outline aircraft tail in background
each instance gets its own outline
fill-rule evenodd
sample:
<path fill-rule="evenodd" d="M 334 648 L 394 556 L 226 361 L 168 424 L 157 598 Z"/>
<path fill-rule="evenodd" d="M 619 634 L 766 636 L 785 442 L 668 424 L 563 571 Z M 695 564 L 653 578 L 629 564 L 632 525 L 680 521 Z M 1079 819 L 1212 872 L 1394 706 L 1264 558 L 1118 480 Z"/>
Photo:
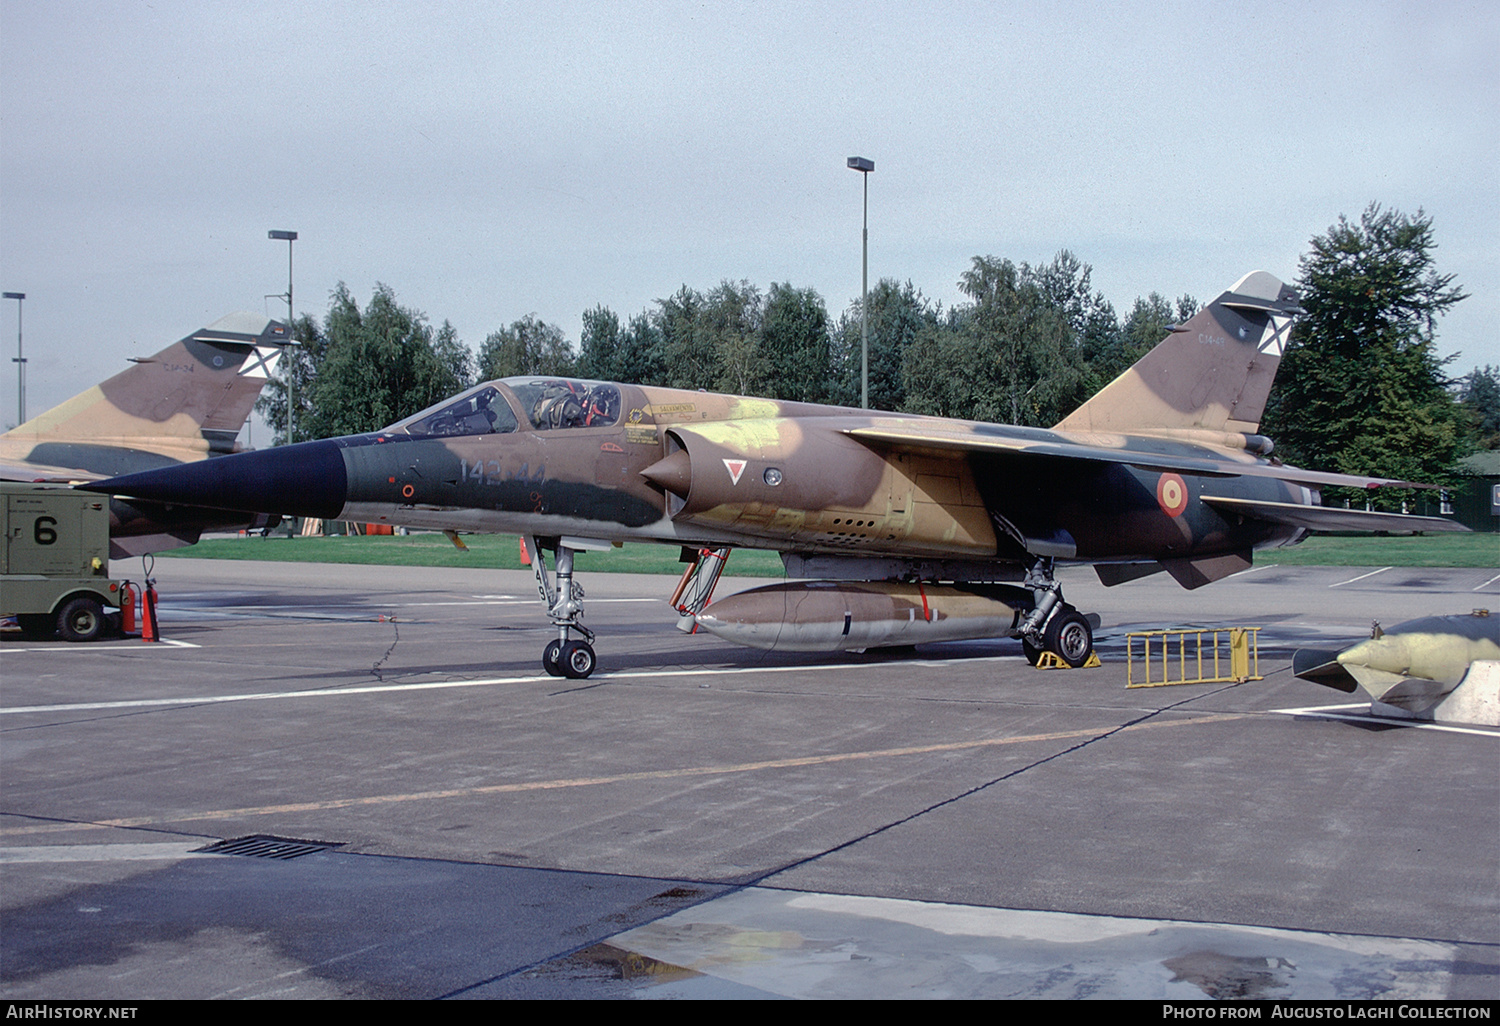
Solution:
<path fill-rule="evenodd" d="M 26 480 L 106 476 L 186 462 L 236 451 L 236 440 L 290 336 L 286 325 L 254 313 L 234 313 L 146 358 L 133 359 L 132 366 L 0 436 L 0 455 L 6 478 Z"/>

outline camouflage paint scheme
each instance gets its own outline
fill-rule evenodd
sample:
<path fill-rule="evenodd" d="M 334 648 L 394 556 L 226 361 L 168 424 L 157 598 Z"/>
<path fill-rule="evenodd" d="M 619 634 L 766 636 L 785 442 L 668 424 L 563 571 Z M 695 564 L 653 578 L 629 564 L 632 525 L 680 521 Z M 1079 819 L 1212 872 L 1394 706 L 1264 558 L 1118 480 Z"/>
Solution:
<path fill-rule="evenodd" d="M 1012 628 L 1039 649 L 1054 608 L 1067 612 L 1051 574 L 1054 560 L 1093 563 L 1107 585 L 1164 570 L 1188 589 L 1249 567 L 1254 549 L 1295 543 L 1308 529 L 1463 530 L 1444 519 L 1326 509 L 1316 504 L 1318 485 L 1380 486 L 1411 483 L 1298 470 L 1270 460 L 1271 442 L 1255 432 L 1297 308 L 1295 295 L 1270 274 L 1252 272 L 1223 294 L 1053 430 L 868 411 L 614 383 L 525 377 L 490 382 L 378 432 L 252 453 L 191 468 L 132 475 L 96 486 L 119 494 L 239 509 L 465 531 L 510 532 L 549 541 L 561 558 L 576 540 L 659 542 L 698 548 L 745 547 L 780 550 L 793 574 L 809 570 L 834 580 L 955 582 L 1027 581 L 995 617 L 1026 610 L 1028 618 Z M 750 616 L 783 619 L 787 596 L 770 596 Z M 553 611 L 564 641 L 577 620 Z M 845 631 L 831 647 L 856 648 Z M 898 599 L 910 605 L 919 598 L 909 586 Z"/>
<path fill-rule="evenodd" d="M 254 313 L 231 314 L 146 358 L 135 359 L 132 366 L 0 436 L 0 480 L 71 483 L 193 462 L 239 451 L 238 436 L 289 338 L 286 325 Z M 196 541 L 202 528 L 246 526 L 247 517 L 209 509 L 174 508 L 115 499 L 110 506 L 111 555 L 115 557 L 176 547 Z"/>
<path fill-rule="evenodd" d="M 1370 638 L 1338 652 L 1303 648 L 1294 654 L 1293 670 L 1297 676 L 1348 693 L 1362 687 L 1374 700 L 1418 712 L 1430 707 L 1462 683 L 1474 661 L 1500 659 L 1500 618 L 1483 609 L 1470 614 L 1426 617 L 1404 622 L 1384 631 L 1377 624 Z"/>

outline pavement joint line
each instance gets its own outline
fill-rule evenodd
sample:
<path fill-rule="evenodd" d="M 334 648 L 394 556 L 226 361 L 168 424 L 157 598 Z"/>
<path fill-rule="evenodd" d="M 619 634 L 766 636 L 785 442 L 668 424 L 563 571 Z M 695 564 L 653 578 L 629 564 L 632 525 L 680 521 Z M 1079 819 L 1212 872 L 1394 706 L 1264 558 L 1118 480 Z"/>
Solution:
<path fill-rule="evenodd" d="M 3 830 L 3 836 L 58 832 L 66 830 L 130 828 L 211 820 L 230 820 L 255 816 L 278 815 L 500 794 L 510 794 L 647 781 L 730 775 L 768 770 L 804 768 L 848 762 L 985 749 L 1036 742 L 1067 741 L 1182 726 L 1227 722 L 1256 717 L 1259 713 L 1225 713 L 1121 725 L 1114 728 L 1092 727 L 1065 731 L 841 753 L 658 770 L 643 770 L 589 777 L 569 778 L 368 796 L 152 816 L 76 822 Z"/>

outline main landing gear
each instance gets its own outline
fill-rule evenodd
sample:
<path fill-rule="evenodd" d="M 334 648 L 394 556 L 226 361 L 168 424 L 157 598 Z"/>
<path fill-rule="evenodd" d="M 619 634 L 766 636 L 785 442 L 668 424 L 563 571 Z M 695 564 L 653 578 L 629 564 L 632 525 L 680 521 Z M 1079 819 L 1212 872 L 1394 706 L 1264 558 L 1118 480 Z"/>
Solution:
<path fill-rule="evenodd" d="M 1017 629 L 1026 658 L 1033 666 L 1039 662 L 1044 652 L 1051 652 L 1069 666 L 1075 668 L 1084 666 L 1093 652 L 1092 628 L 1087 618 L 1074 607 L 1063 601 L 1060 586 L 1053 574 L 1053 560 L 1042 556 L 1030 570 L 1022 586 L 1032 589 L 1035 606 Z"/>
<path fill-rule="evenodd" d="M 583 588 L 573 581 L 574 550 L 559 543 L 555 544 L 556 559 L 555 588 L 547 570 L 541 539 L 523 535 L 522 542 L 526 549 L 536 579 L 539 595 L 547 605 L 550 618 L 558 630 L 558 638 L 548 643 L 543 652 L 542 664 L 547 674 L 575 679 L 588 678 L 595 668 L 596 658 L 592 644 L 595 634 L 578 621 L 583 613 Z M 574 631 L 582 636 L 583 640 L 575 640 L 570 636 Z"/>

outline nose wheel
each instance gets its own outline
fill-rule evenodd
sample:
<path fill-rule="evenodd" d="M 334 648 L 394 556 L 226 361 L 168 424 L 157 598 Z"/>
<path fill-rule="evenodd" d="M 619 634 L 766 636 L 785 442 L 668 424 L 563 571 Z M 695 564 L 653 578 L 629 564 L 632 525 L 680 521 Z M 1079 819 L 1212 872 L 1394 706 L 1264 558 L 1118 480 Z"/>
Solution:
<path fill-rule="evenodd" d="M 566 643 L 554 640 L 545 647 L 542 658 L 542 664 L 545 671 L 552 676 L 574 679 L 582 679 L 590 676 L 596 665 L 595 652 L 590 644 L 583 641 L 571 640 Z"/>

